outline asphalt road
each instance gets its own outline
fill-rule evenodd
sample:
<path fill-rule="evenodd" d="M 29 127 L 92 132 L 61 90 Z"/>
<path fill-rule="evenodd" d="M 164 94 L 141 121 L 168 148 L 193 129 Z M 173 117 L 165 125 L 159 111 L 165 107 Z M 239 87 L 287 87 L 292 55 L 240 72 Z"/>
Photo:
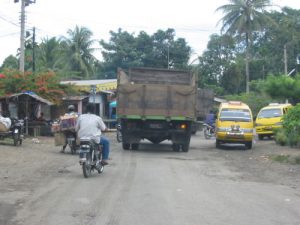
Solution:
<path fill-rule="evenodd" d="M 0 160 L 0 225 L 131 225 L 268 225 L 300 225 L 300 166 L 275 163 L 268 158 L 270 154 L 286 152 L 293 153 L 300 150 L 279 147 L 269 140 L 257 142 L 252 150 L 246 150 L 241 146 L 226 146 L 221 149 L 215 149 L 215 140 L 205 140 L 200 132 L 191 139 L 191 147 L 189 153 L 181 153 L 173 152 L 169 142 L 158 145 L 154 145 L 144 142 L 137 151 L 124 151 L 111 133 L 111 158 L 110 163 L 101 174 L 93 173 L 92 177 L 85 179 L 80 168 L 77 155 L 63 154 L 59 153 L 59 148 L 53 146 L 53 140 L 45 139 L 40 139 L 40 143 L 34 143 L 34 140 L 27 140 L 21 148 L 12 147 L 8 145 L 0 146 L 0 151 L 5 155 Z"/>

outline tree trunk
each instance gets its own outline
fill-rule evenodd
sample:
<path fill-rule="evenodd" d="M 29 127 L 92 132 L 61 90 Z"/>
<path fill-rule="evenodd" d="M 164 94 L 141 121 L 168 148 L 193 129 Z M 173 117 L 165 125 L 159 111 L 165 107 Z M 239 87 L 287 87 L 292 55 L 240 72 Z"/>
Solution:
<path fill-rule="evenodd" d="M 246 58 L 245 62 L 246 66 L 246 93 L 249 93 L 249 83 L 250 79 L 249 66 L 250 56 L 249 52 L 250 54 L 249 50 L 250 46 L 249 48 L 249 36 L 247 32 L 246 35 Z"/>

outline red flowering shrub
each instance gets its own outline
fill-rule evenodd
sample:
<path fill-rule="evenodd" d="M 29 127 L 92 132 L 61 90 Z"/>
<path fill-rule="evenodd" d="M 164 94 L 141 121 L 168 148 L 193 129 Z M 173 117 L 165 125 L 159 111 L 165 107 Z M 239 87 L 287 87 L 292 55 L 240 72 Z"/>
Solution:
<path fill-rule="evenodd" d="M 58 103 L 61 101 L 61 97 L 65 94 L 62 85 L 59 84 L 59 80 L 54 72 L 46 72 L 34 74 L 30 72 L 26 72 L 23 74 L 18 71 L 13 70 L 7 70 L 4 74 L 0 74 L 0 95 L 8 95 L 12 93 L 18 93 L 27 91 L 31 91 L 53 102 Z"/>

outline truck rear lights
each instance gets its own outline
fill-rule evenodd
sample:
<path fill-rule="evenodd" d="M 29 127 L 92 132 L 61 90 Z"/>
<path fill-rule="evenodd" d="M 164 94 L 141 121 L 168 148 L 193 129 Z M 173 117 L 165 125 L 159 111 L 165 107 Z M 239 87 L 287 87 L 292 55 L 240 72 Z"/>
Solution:
<path fill-rule="evenodd" d="M 180 124 L 180 129 L 186 129 L 187 127 L 187 125 L 185 124 Z"/>

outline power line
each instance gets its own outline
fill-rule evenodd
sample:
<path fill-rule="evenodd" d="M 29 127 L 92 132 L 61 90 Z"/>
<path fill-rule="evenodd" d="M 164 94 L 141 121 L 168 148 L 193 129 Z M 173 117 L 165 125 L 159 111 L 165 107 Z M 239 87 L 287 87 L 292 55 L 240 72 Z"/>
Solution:
<path fill-rule="evenodd" d="M 7 22 L 8 23 L 9 23 L 15 26 L 20 27 L 20 25 L 15 23 L 11 21 L 10 21 L 4 17 L 0 15 L 0 19 L 1 19 Z"/>
<path fill-rule="evenodd" d="M 3 34 L 5 35 L 0 35 L 0 38 L 4 37 L 11 36 L 19 35 L 19 32 L 13 32 L 15 33 Z"/>

